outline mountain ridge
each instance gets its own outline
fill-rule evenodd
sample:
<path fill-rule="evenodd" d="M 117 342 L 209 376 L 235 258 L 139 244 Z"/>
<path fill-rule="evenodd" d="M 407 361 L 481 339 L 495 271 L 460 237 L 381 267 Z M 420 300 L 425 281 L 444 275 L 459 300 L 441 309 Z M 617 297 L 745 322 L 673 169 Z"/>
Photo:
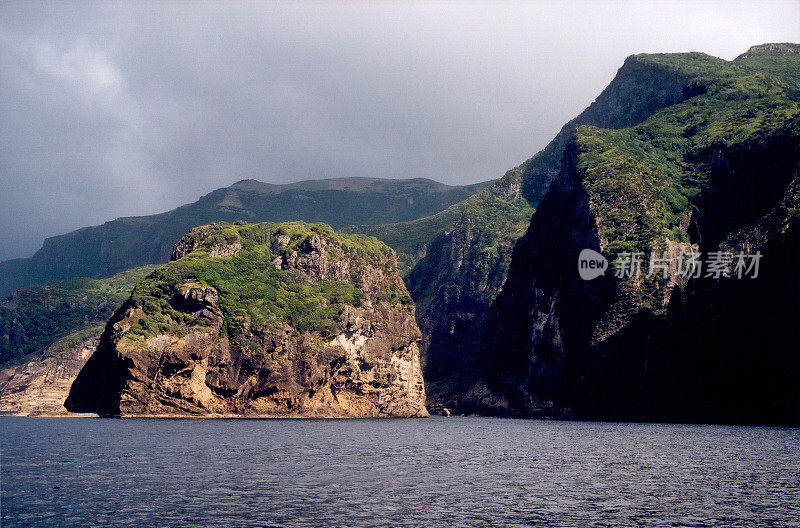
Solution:
<path fill-rule="evenodd" d="M 99 278 L 142 265 L 166 262 L 172 247 L 183 234 L 194 226 L 215 221 L 278 221 L 297 220 L 322 221 L 337 228 L 349 224 L 408 220 L 431 214 L 466 198 L 490 182 L 461 186 L 451 186 L 427 179 L 338 178 L 326 180 L 308 180 L 287 184 L 272 184 L 251 180 L 242 180 L 230 186 L 212 191 L 191 204 L 185 204 L 167 212 L 150 215 L 123 217 L 94 226 L 87 226 L 66 234 L 47 238 L 40 249 L 31 257 L 0 262 L 0 298 L 26 285 L 79 276 Z"/>

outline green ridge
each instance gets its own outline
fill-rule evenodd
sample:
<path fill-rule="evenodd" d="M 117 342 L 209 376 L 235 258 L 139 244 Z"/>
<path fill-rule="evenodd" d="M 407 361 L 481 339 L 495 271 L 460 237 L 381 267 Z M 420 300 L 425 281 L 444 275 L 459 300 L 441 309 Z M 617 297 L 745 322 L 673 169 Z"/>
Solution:
<path fill-rule="evenodd" d="M 647 55 L 645 59 L 696 75 L 691 85 L 699 94 L 680 103 L 659 111 L 637 126 L 616 130 L 582 126 L 577 129 L 578 168 L 584 179 L 584 185 L 597 211 L 601 236 L 607 252 L 613 256 L 622 251 L 649 251 L 655 241 L 668 237 L 674 241 L 686 241 L 686 236 L 681 226 L 692 205 L 711 187 L 712 163 L 715 153 L 763 149 L 772 141 L 800 139 L 800 97 L 783 78 L 772 74 L 779 70 L 774 64 L 770 73 L 756 70 L 757 61 L 729 62 L 699 54 Z"/>

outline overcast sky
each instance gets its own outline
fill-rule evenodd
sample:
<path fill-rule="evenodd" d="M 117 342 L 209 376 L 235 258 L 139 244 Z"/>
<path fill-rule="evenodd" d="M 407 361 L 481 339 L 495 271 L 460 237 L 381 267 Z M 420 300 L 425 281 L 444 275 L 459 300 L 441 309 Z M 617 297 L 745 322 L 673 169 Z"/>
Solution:
<path fill-rule="evenodd" d="M 548 142 L 563 124 L 592 102 L 630 53 L 702 51 L 730 60 L 758 42 L 800 41 L 800 5 L 799 1 L 726 3 L 694 2 L 454 3 L 126 3 L 3 2 L 0 6 L 0 242 L 0 260 L 32 254 L 46 237 L 119 217 L 160 212 L 194 200 L 212 190 L 246 178 L 276 183 L 341 176 L 426 177 L 453 184 L 493 179 L 533 155 Z"/>

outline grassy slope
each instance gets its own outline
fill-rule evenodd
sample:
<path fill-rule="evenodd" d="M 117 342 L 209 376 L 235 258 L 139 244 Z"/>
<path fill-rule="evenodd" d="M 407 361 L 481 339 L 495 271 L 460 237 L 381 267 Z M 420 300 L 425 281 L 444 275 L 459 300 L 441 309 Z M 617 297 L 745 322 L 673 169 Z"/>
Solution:
<path fill-rule="evenodd" d="M 800 88 L 800 45 L 796 44 L 783 43 L 781 44 L 770 44 L 755 46 L 735 59 L 736 63 L 764 72 L 779 78 L 785 82 L 792 88 L 796 89 Z"/>
<path fill-rule="evenodd" d="M 324 338 L 341 332 L 340 315 L 344 305 L 359 306 L 364 296 L 359 288 L 362 272 L 366 266 L 384 267 L 387 274 L 394 273 L 394 253 L 388 246 L 370 236 L 338 234 L 325 224 L 308 224 L 301 222 L 290 223 L 230 224 L 213 228 L 209 237 L 205 237 L 200 247 L 179 259 L 157 269 L 138 284 L 131 295 L 132 308 L 142 308 L 145 315 L 132 330 L 131 335 L 143 338 L 158 334 L 181 334 L 202 323 L 172 308 L 170 302 L 174 291 L 187 281 L 197 281 L 218 290 L 220 307 L 225 317 L 224 333 L 246 347 L 249 329 L 265 326 L 279 330 L 288 324 L 300 333 L 309 332 Z M 327 242 L 326 253 L 329 259 L 347 261 L 350 265 L 350 282 L 322 280 L 309 283 L 294 271 L 276 269 L 273 262 L 277 255 L 270 249 L 280 235 L 290 236 L 289 245 L 279 254 L 289 254 L 310 237 L 316 236 Z M 410 307 L 412 302 L 403 288 L 390 288 L 379 293 L 377 299 Z M 210 257 L 208 251 L 217 244 L 242 243 L 242 250 L 233 257 Z M 194 231 L 209 230 L 206 225 Z"/>
<path fill-rule="evenodd" d="M 395 250 L 398 257 L 401 274 L 406 276 L 425 255 L 428 246 L 435 237 L 451 228 L 463 219 L 470 218 L 483 232 L 486 245 L 481 250 L 491 251 L 492 246 L 512 231 L 516 232 L 515 226 L 522 222 L 527 222 L 534 209 L 524 197 L 517 193 L 508 194 L 509 187 L 521 185 L 519 172 L 511 170 L 500 180 L 463 201 L 452 206 L 434 215 L 408 222 L 348 227 L 347 230 L 362 232 L 382 240 Z"/>
<path fill-rule="evenodd" d="M 78 278 L 55 282 L 44 286 L 33 286 L 25 288 L 0 304 L 0 366 L 18 362 L 29 358 L 56 356 L 70 347 L 92 337 L 99 335 L 107 319 L 130 294 L 135 284 L 156 268 L 153 266 L 146 266 L 126 271 L 105 279 Z"/>
<path fill-rule="evenodd" d="M 720 195 L 730 184 L 715 179 L 714 164 L 736 156 L 736 152 L 780 152 L 783 145 L 800 142 L 800 93 L 793 88 L 799 56 L 770 57 L 768 73 L 759 69 L 765 60 L 738 60 L 730 62 L 696 53 L 642 56 L 642 60 L 651 61 L 691 76 L 690 85 L 697 95 L 660 111 L 634 127 L 612 130 L 583 126 L 576 129 L 575 140 L 578 151 L 578 166 L 597 221 L 603 252 L 613 260 L 621 252 L 639 251 L 646 255 L 663 250 L 666 239 L 687 243 L 689 220 L 694 206 L 705 211 L 704 201 Z M 615 309 L 620 315 L 607 317 L 614 320 L 642 308 L 656 312 L 663 312 L 662 298 L 666 280 L 645 277 L 642 282 L 626 281 L 620 285 L 619 299 L 626 301 Z M 758 170 L 763 174 L 750 195 L 740 191 L 739 205 L 729 213 L 730 221 L 754 219 L 758 205 L 745 203 L 764 193 L 769 184 L 767 174 L 781 172 L 763 164 Z M 780 206 L 797 216 L 797 199 L 790 193 Z"/>
<path fill-rule="evenodd" d="M 676 54 L 672 55 L 649 55 L 645 58 L 695 75 L 694 83 L 703 93 L 658 112 L 638 126 L 619 130 L 580 127 L 575 135 L 579 151 L 579 170 L 583 173 L 585 186 L 597 213 L 602 238 L 606 251 L 613 255 L 621 251 L 648 251 L 654 241 L 668 237 L 682 242 L 686 236 L 681 227 L 693 203 L 711 187 L 713 155 L 738 149 L 764 149 L 770 141 L 797 139 L 800 135 L 800 94 L 777 72 L 789 76 L 789 69 L 797 63 L 791 59 L 783 63 L 790 68 L 779 70 L 777 60 L 770 61 L 770 74 L 756 69 L 762 61 L 743 60 L 729 62 L 697 54 Z"/>
<path fill-rule="evenodd" d="M 514 227 L 520 219 L 526 220 L 547 191 L 551 181 L 558 173 L 564 148 L 579 125 L 593 125 L 611 129 L 619 129 L 639 123 L 657 111 L 683 99 L 682 89 L 687 79 L 712 70 L 727 61 L 699 53 L 685 54 L 685 64 L 676 64 L 671 55 L 639 55 L 629 57 L 609 85 L 586 110 L 563 126 L 554 139 L 541 151 L 507 173 L 503 178 L 474 196 L 435 215 L 409 222 L 348 228 L 366 232 L 385 241 L 397 251 L 404 274 L 409 272 L 426 253 L 426 247 L 436 236 L 450 229 L 464 217 L 474 217 L 480 227 L 505 236 L 516 231 Z M 512 185 L 520 186 L 522 196 L 510 201 L 506 190 Z"/>

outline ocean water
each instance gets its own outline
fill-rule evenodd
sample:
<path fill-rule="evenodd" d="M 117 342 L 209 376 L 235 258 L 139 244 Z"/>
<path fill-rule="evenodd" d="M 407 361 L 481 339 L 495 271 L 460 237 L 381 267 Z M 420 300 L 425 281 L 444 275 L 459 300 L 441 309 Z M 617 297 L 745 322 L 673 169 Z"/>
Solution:
<path fill-rule="evenodd" d="M 146 527 L 405 527 L 540 526 L 545 527 L 668 526 L 800 526 L 800 428 L 780 428 L 543 421 L 478 418 L 438 418 L 410 420 L 297 420 L 37 419 L 1 417 L 2 526 L 91 527 L 95 526 Z"/>

